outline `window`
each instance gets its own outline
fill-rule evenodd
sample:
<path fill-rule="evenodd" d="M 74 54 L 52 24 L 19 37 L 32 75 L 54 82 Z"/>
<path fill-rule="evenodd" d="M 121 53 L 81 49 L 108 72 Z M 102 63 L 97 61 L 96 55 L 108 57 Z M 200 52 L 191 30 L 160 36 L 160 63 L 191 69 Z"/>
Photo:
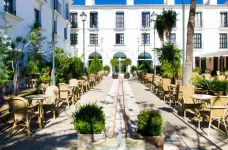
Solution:
<path fill-rule="evenodd" d="M 220 43 L 218 44 L 220 44 L 220 48 L 227 48 L 227 34 L 225 33 L 220 33 L 220 37 L 219 35 L 220 39 L 219 38 Z"/>
<path fill-rule="evenodd" d="M 195 27 L 199 27 L 197 28 L 202 27 L 202 13 L 200 12 L 196 12 L 195 15 Z"/>
<path fill-rule="evenodd" d="M 57 34 L 57 21 L 54 21 L 54 33 Z"/>
<path fill-rule="evenodd" d="M 117 12 L 116 15 L 116 28 L 124 28 L 124 13 L 122 12 Z"/>
<path fill-rule="evenodd" d="M 150 44 L 150 34 L 148 33 L 142 33 L 142 39 L 141 37 L 142 41 L 142 43 L 143 45 L 145 40 L 145 44 Z"/>
<path fill-rule="evenodd" d="M 91 13 L 90 14 L 90 28 L 97 27 L 98 27 L 98 13 L 97 12 L 93 12 Z"/>
<path fill-rule="evenodd" d="M 71 20 L 70 20 L 72 25 L 71 28 L 78 28 L 78 14 L 76 13 L 71 13 L 70 16 L 71 16 Z"/>
<path fill-rule="evenodd" d="M 202 48 L 202 38 L 201 33 L 194 33 L 193 42 L 194 48 L 196 48 L 197 49 Z"/>
<path fill-rule="evenodd" d="M 67 28 L 64 28 L 64 39 L 67 39 Z"/>
<path fill-rule="evenodd" d="M 61 7 L 62 7 L 58 0 L 54 0 L 54 10 L 56 10 L 60 15 L 61 13 Z"/>
<path fill-rule="evenodd" d="M 227 20 L 228 20 L 227 16 L 227 12 L 222 12 L 221 14 L 220 12 L 221 20 L 221 27 L 228 27 L 228 25 Z"/>
<path fill-rule="evenodd" d="M 142 27 L 150 27 L 150 12 L 143 12 L 142 15 Z"/>
<path fill-rule="evenodd" d="M 117 33 L 116 36 L 116 44 L 124 44 L 124 34 L 122 33 Z"/>
<path fill-rule="evenodd" d="M 171 33 L 169 41 L 171 44 L 175 44 L 176 42 L 176 33 Z"/>
<path fill-rule="evenodd" d="M 90 34 L 90 44 L 98 44 L 98 34 Z"/>
<path fill-rule="evenodd" d="M 75 45 L 78 44 L 78 34 L 71 34 L 70 37 L 71 45 Z"/>
<path fill-rule="evenodd" d="M 69 6 L 68 2 L 65 6 L 65 19 L 68 20 L 69 20 Z"/>
<path fill-rule="evenodd" d="M 14 0 L 4 0 L 4 9 L 5 11 L 10 13 L 14 15 L 16 15 L 16 8 L 13 6 L 17 6 L 16 5 Z"/>
<path fill-rule="evenodd" d="M 200 57 L 195 57 L 195 67 L 200 67 Z"/>
<path fill-rule="evenodd" d="M 41 27 L 41 20 L 40 11 L 36 9 L 34 9 L 34 12 L 35 22 L 38 22 L 40 27 Z"/>

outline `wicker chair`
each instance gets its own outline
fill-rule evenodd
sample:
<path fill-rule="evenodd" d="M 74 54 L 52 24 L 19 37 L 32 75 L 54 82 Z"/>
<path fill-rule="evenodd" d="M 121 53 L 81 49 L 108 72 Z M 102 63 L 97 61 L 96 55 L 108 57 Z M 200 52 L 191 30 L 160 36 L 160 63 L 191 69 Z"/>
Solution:
<path fill-rule="evenodd" d="M 182 102 L 181 100 L 182 105 L 182 109 L 184 118 L 186 118 L 186 109 L 192 109 L 194 110 L 200 106 L 200 103 L 196 103 L 191 97 L 195 92 L 195 90 L 194 86 L 180 86 L 180 88 L 182 91 Z"/>
<path fill-rule="evenodd" d="M 80 88 L 82 88 L 78 86 L 78 82 L 77 79 L 70 79 L 69 81 L 69 85 L 71 85 L 75 86 L 73 90 L 74 93 L 73 94 L 74 97 L 73 98 L 74 102 L 76 103 L 79 98 L 80 100 Z"/>
<path fill-rule="evenodd" d="M 53 114 L 53 118 L 56 119 L 57 108 L 59 101 L 58 102 L 59 98 L 59 90 L 57 86 L 50 86 L 46 88 L 45 95 L 50 96 L 50 97 L 43 102 L 43 108 L 45 113 L 47 110 L 51 110 Z"/>
<path fill-rule="evenodd" d="M 70 103 L 72 98 L 72 93 L 70 91 L 72 90 L 69 90 L 69 86 L 67 84 L 63 83 L 59 83 L 59 98 L 61 102 L 62 100 L 67 102 L 68 106 L 68 109 L 70 107 Z"/>
<path fill-rule="evenodd" d="M 220 122 L 222 121 L 225 127 L 226 132 L 228 135 L 228 132 L 225 120 L 225 115 L 227 111 L 228 105 L 227 107 L 228 100 L 228 96 L 213 96 L 215 97 L 211 97 L 210 101 L 210 105 L 205 107 L 209 108 L 208 109 L 200 111 L 200 115 L 201 117 L 209 122 L 208 132 L 207 135 L 209 136 L 211 125 L 212 121 L 217 120 L 218 120 L 218 129 L 220 126 Z"/>
<path fill-rule="evenodd" d="M 160 96 L 162 93 L 164 101 L 166 102 L 166 98 L 171 98 L 169 97 L 170 95 L 169 85 L 171 84 L 171 79 L 165 78 L 164 79 L 163 77 L 162 82 L 160 86 Z"/>
<path fill-rule="evenodd" d="M 31 136 L 30 127 L 30 121 L 35 118 L 37 117 L 38 118 L 38 112 L 29 111 L 30 108 L 33 108 L 37 106 L 29 107 L 29 105 L 28 100 L 25 99 L 21 97 L 12 97 L 8 102 L 11 109 L 12 109 L 14 116 L 14 122 L 10 133 L 10 137 L 17 126 L 18 127 L 23 126 L 27 128 L 27 133 L 29 138 Z M 42 126 L 42 123 L 40 119 L 38 119 L 40 126 Z"/>

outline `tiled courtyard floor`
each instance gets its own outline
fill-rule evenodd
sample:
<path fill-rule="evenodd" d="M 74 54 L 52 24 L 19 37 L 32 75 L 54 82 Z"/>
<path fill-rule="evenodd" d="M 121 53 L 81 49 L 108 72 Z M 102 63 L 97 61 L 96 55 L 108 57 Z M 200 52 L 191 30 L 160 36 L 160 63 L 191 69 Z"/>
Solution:
<path fill-rule="evenodd" d="M 135 120 L 139 111 L 146 108 L 160 110 L 162 114 L 164 122 L 163 129 L 163 133 L 166 138 L 165 149 L 169 150 L 174 149 L 228 149 L 228 136 L 215 130 L 211 130 L 211 136 L 208 138 L 203 130 L 199 130 L 196 126 L 189 122 L 182 119 L 170 106 L 166 104 L 135 79 L 130 79 L 129 81 L 125 80 L 124 83 L 124 88 L 127 108 L 126 112 L 129 120 L 131 129 L 128 135 L 133 137 L 135 133 L 136 124 Z M 73 127 L 72 113 L 75 111 L 75 106 L 71 105 L 70 109 L 68 108 L 61 109 L 61 112 L 57 119 L 49 119 L 46 124 L 43 130 L 33 132 L 32 138 L 28 139 L 26 138 L 25 133 L 21 132 L 18 133 L 0 145 L 0 149 L 26 150 L 31 149 L 37 150 L 38 149 L 46 150 L 63 149 L 78 149 L 78 144 L 77 135 Z M 82 99 L 78 101 L 77 105 L 81 105 L 85 104 L 89 102 L 95 102 L 104 109 L 107 121 L 112 115 L 112 108 L 111 108 L 115 94 L 117 85 L 115 81 L 108 77 L 105 77 L 103 81 L 93 89 L 92 89 L 80 98 Z M 112 124 L 110 120 L 106 122 L 108 126 Z M 202 127 L 207 129 L 207 125 Z M 33 128 L 37 130 L 37 127 Z"/>

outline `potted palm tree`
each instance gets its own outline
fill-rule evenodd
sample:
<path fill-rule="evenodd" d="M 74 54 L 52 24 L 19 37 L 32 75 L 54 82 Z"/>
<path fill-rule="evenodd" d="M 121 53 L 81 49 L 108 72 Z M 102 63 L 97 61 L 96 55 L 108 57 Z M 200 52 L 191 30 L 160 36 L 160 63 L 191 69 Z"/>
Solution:
<path fill-rule="evenodd" d="M 105 74 L 107 77 L 110 71 L 110 66 L 109 65 L 105 65 L 103 68 L 105 72 Z"/>
<path fill-rule="evenodd" d="M 164 137 L 162 133 L 162 126 L 163 120 L 161 115 L 159 111 L 151 110 L 146 110 L 148 109 L 141 111 L 139 115 L 138 116 L 138 120 L 137 124 L 138 128 L 137 132 L 138 134 L 138 138 L 155 145 L 159 150 L 163 150 L 164 144 Z"/>
<path fill-rule="evenodd" d="M 97 103 L 89 103 L 87 104 L 82 106 L 76 107 L 76 110 L 74 114 L 73 112 L 74 126 L 74 127 L 78 134 L 78 140 L 80 141 L 84 141 L 85 143 L 89 143 L 97 141 L 105 138 L 104 134 L 105 126 L 105 116 L 103 111 L 102 108 L 97 105 L 95 104 Z"/>

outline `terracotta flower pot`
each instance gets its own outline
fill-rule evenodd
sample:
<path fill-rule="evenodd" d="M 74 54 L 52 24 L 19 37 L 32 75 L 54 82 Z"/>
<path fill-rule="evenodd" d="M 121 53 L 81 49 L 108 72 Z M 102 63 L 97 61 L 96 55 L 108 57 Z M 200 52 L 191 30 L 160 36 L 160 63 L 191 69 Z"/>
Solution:
<path fill-rule="evenodd" d="M 159 150 L 163 150 L 164 146 L 164 137 L 165 139 L 164 135 L 160 136 L 138 136 L 139 139 L 144 140 L 144 141 L 155 145 Z"/>

